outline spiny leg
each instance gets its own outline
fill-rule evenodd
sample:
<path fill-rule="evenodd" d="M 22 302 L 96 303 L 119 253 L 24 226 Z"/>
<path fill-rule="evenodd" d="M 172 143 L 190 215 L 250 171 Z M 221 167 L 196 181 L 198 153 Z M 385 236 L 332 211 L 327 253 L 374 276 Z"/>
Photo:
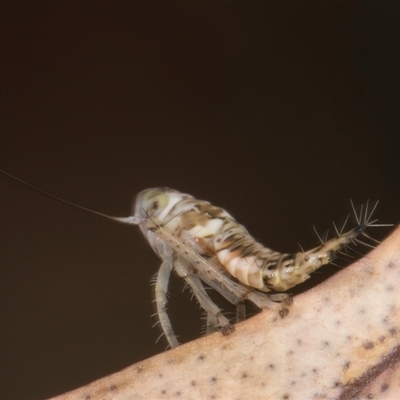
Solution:
<path fill-rule="evenodd" d="M 218 321 L 215 315 L 211 314 L 212 313 L 207 312 L 206 323 L 206 333 L 207 335 L 214 332 L 218 330 Z"/>
<path fill-rule="evenodd" d="M 237 323 L 245 320 L 246 316 L 246 307 L 244 301 L 241 301 L 237 303 L 236 308 L 236 321 Z"/>
<path fill-rule="evenodd" d="M 278 303 L 281 302 L 288 307 L 292 303 L 292 299 L 289 295 L 285 294 L 273 294 L 269 295 L 261 292 L 252 292 L 248 294 L 247 299 L 251 301 L 261 309 L 269 308 L 277 311 L 282 318 L 287 315 L 289 311 L 286 307 L 282 307 L 282 305 Z"/>
<path fill-rule="evenodd" d="M 244 299 L 249 291 L 249 289 L 242 285 L 234 283 L 226 274 L 225 269 L 217 260 L 217 263 L 203 257 L 194 249 L 185 245 L 180 238 L 172 235 L 161 226 L 154 232 L 162 243 L 166 243 L 178 254 L 185 260 L 187 260 L 197 272 L 201 280 L 208 284 L 226 298 L 230 303 L 235 304 Z"/>
<path fill-rule="evenodd" d="M 271 308 L 277 310 L 282 317 L 288 314 L 288 309 L 271 300 L 266 293 L 258 292 L 254 292 L 253 289 L 239 283 L 235 282 L 229 277 L 226 274 L 223 267 L 218 260 L 214 261 L 204 258 L 196 251 L 190 247 L 182 246 L 181 240 L 168 232 L 161 226 L 157 229 L 156 234 L 162 243 L 166 243 L 178 253 L 182 258 L 192 265 L 198 274 L 199 278 L 217 291 L 232 304 L 237 305 L 241 302 L 243 303 L 245 299 L 248 299 L 261 309 L 266 308 Z M 239 311 L 238 319 L 240 320 L 244 314 L 241 310 L 243 310 L 243 306 L 239 306 Z M 285 298 L 289 299 L 291 297 L 287 296 Z M 290 304 L 287 299 L 286 304 Z"/>
<path fill-rule="evenodd" d="M 207 313 L 207 315 L 206 334 L 209 334 L 214 332 L 218 330 L 218 322 L 215 316 L 210 313 Z M 246 316 L 246 310 L 245 303 L 242 301 L 236 304 L 236 323 L 240 322 L 245 320 Z"/>
<path fill-rule="evenodd" d="M 236 284 L 221 271 L 222 265 L 216 265 L 203 257 L 199 253 L 189 246 L 184 245 L 181 240 L 168 232 L 160 226 L 155 232 L 156 237 L 159 239 L 157 244 L 162 244 L 161 254 L 165 252 L 163 245 L 167 246 L 169 250 L 174 249 L 176 253 L 180 255 L 182 261 L 191 265 L 198 274 L 201 279 L 216 290 L 230 302 L 237 306 L 238 313 L 237 320 L 241 320 L 245 318 L 245 314 L 244 305 L 238 305 L 243 302 L 245 297 L 249 291 L 249 289 L 240 284 Z M 205 309 L 207 316 L 207 333 L 215 330 L 219 320 Z M 176 271 L 183 278 L 189 271 L 187 267 L 176 268 Z M 204 288 L 198 277 L 199 282 L 198 287 Z"/>
<path fill-rule="evenodd" d="M 236 305 L 237 309 L 237 322 L 244 320 L 246 312 L 244 301 L 250 289 L 240 284 L 234 282 L 220 270 L 225 268 L 220 265 L 219 261 L 216 263 L 203 257 L 191 247 L 186 246 L 187 240 L 183 243 L 176 237 L 170 234 L 160 226 L 156 233 L 162 243 L 167 243 L 185 260 L 192 265 L 199 275 L 200 279 L 216 290 L 227 300 L 232 304 Z M 214 331 L 216 326 L 215 319 L 210 313 L 207 313 L 207 333 Z"/>
<path fill-rule="evenodd" d="M 213 280 L 208 276 L 200 275 L 201 279 L 217 291 L 227 300 L 231 303 L 237 306 L 237 323 L 245 319 L 245 307 L 244 300 L 247 299 L 261 309 L 270 308 L 278 311 L 279 315 L 282 317 L 286 316 L 289 312 L 286 306 L 288 306 L 292 303 L 292 299 L 289 295 L 284 293 L 274 294 L 269 294 L 253 290 L 239 283 L 235 282 L 224 275 L 215 275 Z M 283 304 L 283 308 L 279 302 Z"/>
<path fill-rule="evenodd" d="M 188 285 L 192 288 L 194 294 L 199 302 L 200 306 L 206 311 L 207 315 L 207 323 L 212 325 L 210 326 L 211 330 L 215 324 L 220 327 L 222 334 L 227 335 L 234 331 L 234 327 L 230 323 L 228 319 L 223 315 L 220 309 L 210 298 L 207 294 L 200 279 L 190 271 L 184 263 L 180 260 L 176 260 L 174 267 L 178 275 L 186 281 Z"/>
<path fill-rule="evenodd" d="M 208 260 L 203 259 L 204 261 L 204 265 L 208 265 L 207 274 L 200 274 L 200 278 L 209 285 L 216 290 L 226 299 L 233 304 L 237 306 L 237 322 L 244 320 L 246 312 L 245 307 L 244 300 L 247 299 L 249 300 L 261 309 L 270 308 L 278 311 L 279 315 L 282 317 L 286 316 L 290 311 L 286 307 L 291 305 L 293 301 L 291 297 L 285 293 L 269 294 L 254 290 L 240 283 L 234 281 L 225 275 L 217 272 L 218 271 L 218 267 Z M 197 269 L 201 272 L 204 267 L 202 263 L 197 263 L 197 267 L 201 266 L 202 267 Z"/>
<path fill-rule="evenodd" d="M 236 306 L 236 322 L 240 322 L 246 319 L 246 308 L 244 300 L 249 292 L 249 289 L 240 284 L 239 284 L 224 276 L 220 280 L 221 276 L 217 276 L 218 279 L 210 279 L 203 275 L 200 275 L 201 280 L 202 280 L 223 296 L 227 301 Z M 207 331 L 208 334 L 208 328 Z"/>
<path fill-rule="evenodd" d="M 204 259 L 204 265 L 209 265 L 208 269 L 209 273 L 205 274 L 200 273 L 200 278 L 209 285 L 220 293 L 226 299 L 237 307 L 237 322 L 244 320 L 246 313 L 244 300 L 247 299 L 254 303 L 259 309 L 270 308 L 276 310 L 282 318 L 289 313 L 287 306 L 291 305 L 293 301 L 289 295 L 284 293 L 272 294 L 268 294 L 253 290 L 239 283 L 235 282 L 226 276 L 217 272 L 218 268 Z M 203 267 L 203 263 L 199 264 Z"/>
<path fill-rule="evenodd" d="M 169 257 L 164 259 L 157 274 L 155 284 L 155 299 L 158 316 L 162 329 L 171 348 L 177 347 L 179 343 L 174 332 L 169 318 L 166 309 L 167 299 L 168 283 L 170 275 L 172 268 L 172 259 L 173 258 Z"/>
<path fill-rule="evenodd" d="M 237 323 L 245 319 L 245 309 L 244 300 L 247 299 L 261 309 L 270 308 L 277 311 L 282 318 L 287 315 L 289 311 L 286 307 L 292 303 L 292 298 L 286 293 L 269 294 L 253 290 L 239 283 L 235 282 L 224 275 L 215 276 L 214 279 L 210 279 L 209 276 L 200 275 L 202 280 L 216 290 L 231 303 L 237 306 Z"/>
<path fill-rule="evenodd" d="M 207 317 L 206 334 L 209 334 L 218 330 L 218 322 L 214 315 L 210 314 L 212 313 L 207 313 Z M 243 321 L 246 319 L 246 307 L 244 301 L 241 301 L 236 304 L 236 323 Z"/>
<path fill-rule="evenodd" d="M 227 301 L 231 302 L 233 301 L 232 305 L 236 305 L 236 323 L 246 320 L 246 306 L 243 298 L 237 298 L 232 296 L 232 293 L 228 292 L 226 288 L 220 285 L 218 291 Z M 207 313 L 207 325 L 206 334 L 212 333 L 217 330 L 217 325 L 215 317 L 209 313 Z M 234 298 L 232 301 L 232 297 Z"/>

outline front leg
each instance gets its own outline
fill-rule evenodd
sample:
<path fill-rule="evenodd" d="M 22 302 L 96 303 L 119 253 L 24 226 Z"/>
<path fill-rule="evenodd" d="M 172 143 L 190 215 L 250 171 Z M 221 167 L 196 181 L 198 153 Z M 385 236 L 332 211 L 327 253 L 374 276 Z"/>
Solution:
<path fill-rule="evenodd" d="M 155 300 L 157 312 L 161 327 L 171 348 L 178 347 L 179 343 L 174 332 L 169 318 L 166 310 L 168 285 L 169 279 L 173 265 L 173 260 L 172 255 L 168 257 L 164 258 L 156 277 L 155 286 Z"/>

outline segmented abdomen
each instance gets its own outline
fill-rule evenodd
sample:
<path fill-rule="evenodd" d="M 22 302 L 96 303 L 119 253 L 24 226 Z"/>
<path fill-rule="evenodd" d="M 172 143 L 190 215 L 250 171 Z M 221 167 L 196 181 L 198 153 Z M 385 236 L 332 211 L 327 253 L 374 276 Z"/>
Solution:
<path fill-rule="evenodd" d="M 311 250 L 292 254 L 283 254 L 265 247 L 254 239 L 248 232 L 245 227 L 237 222 L 231 215 L 221 208 L 216 207 L 205 201 L 198 200 L 189 195 L 180 193 L 171 189 L 149 189 L 138 196 L 136 207 L 136 212 L 142 212 L 141 218 L 147 222 L 146 226 L 141 225 L 143 233 L 148 234 L 151 229 L 162 227 L 164 236 L 169 235 L 175 240 L 174 248 L 177 252 L 176 241 L 177 239 L 183 248 L 190 249 L 191 259 L 195 253 L 206 259 L 212 259 L 215 266 L 217 258 L 221 267 L 242 284 L 265 292 L 274 291 L 285 291 L 308 279 L 312 272 L 333 260 L 338 252 L 347 246 L 359 235 L 363 233 L 368 226 L 375 226 L 370 218 L 375 208 L 368 215 L 366 206 L 365 215 L 356 216 L 358 225 L 346 233 L 337 232 L 336 237 Z"/>
<path fill-rule="evenodd" d="M 213 244 L 219 260 L 225 267 L 230 274 L 246 285 L 251 286 L 259 290 L 268 291 L 268 289 L 274 290 L 272 282 L 269 289 L 262 276 L 261 271 L 271 266 L 275 266 L 281 258 L 287 256 L 265 247 L 254 239 L 247 231 L 244 227 L 231 218 L 227 218 L 213 239 Z"/>

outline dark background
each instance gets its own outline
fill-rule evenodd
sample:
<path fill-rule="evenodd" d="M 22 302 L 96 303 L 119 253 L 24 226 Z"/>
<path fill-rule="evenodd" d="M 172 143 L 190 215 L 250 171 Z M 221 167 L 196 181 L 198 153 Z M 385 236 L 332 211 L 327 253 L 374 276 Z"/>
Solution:
<path fill-rule="evenodd" d="M 400 74 L 400 3 L 363 4 L 350 2 L 214 3 L 1 3 L 1 168 L 63 198 L 111 215 L 128 216 L 134 194 L 147 187 L 168 186 L 225 207 L 263 243 L 279 251 L 291 252 L 317 245 L 313 224 L 322 232 L 334 221 L 341 222 L 350 209 L 350 198 L 359 204 L 369 199 L 381 201 L 377 214 L 382 222 L 399 222 L 400 186 L 399 138 Z M 69 207 L 43 196 L 1 175 L 0 309 L 0 399 L 37 399 L 63 393 L 163 351 L 167 347 L 163 338 L 156 344 L 160 331 L 154 325 L 150 280 L 160 263 L 136 227 L 121 225 Z M 201 327 L 198 308 L 177 279 L 172 284 L 170 313 L 182 342 L 198 337 Z M 373 237 L 383 238 L 390 229 L 371 229 Z M 315 273 L 309 284 L 314 285 L 323 278 L 323 273 Z M 329 274 L 339 270 L 330 265 L 323 270 Z"/>

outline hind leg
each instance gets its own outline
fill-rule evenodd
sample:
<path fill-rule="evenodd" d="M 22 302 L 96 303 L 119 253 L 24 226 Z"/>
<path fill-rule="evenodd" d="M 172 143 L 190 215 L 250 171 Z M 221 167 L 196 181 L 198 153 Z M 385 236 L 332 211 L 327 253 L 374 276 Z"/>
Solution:
<path fill-rule="evenodd" d="M 246 307 L 244 301 L 241 301 L 236 304 L 236 322 L 240 322 L 245 320 L 246 316 Z"/>
<path fill-rule="evenodd" d="M 221 310 L 210 298 L 207 294 L 200 279 L 188 268 L 188 265 L 180 260 L 177 260 L 174 267 L 178 275 L 186 281 L 189 286 L 190 286 L 200 305 L 207 313 L 207 330 L 214 330 L 217 326 L 225 336 L 234 331 L 234 327 L 230 323 L 228 319 L 222 314 Z"/>
<path fill-rule="evenodd" d="M 202 280 L 216 290 L 226 299 L 237 307 L 237 323 L 245 319 L 245 307 L 244 300 L 249 300 L 259 308 L 261 309 L 270 308 L 276 310 L 282 318 L 289 313 L 288 307 L 292 302 L 291 297 L 286 293 L 269 294 L 252 289 L 232 280 L 227 276 L 219 273 L 217 268 L 210 262 L 209 274 L 203 274 L 201 269 L 199 269 L 199 273 Z"/>

